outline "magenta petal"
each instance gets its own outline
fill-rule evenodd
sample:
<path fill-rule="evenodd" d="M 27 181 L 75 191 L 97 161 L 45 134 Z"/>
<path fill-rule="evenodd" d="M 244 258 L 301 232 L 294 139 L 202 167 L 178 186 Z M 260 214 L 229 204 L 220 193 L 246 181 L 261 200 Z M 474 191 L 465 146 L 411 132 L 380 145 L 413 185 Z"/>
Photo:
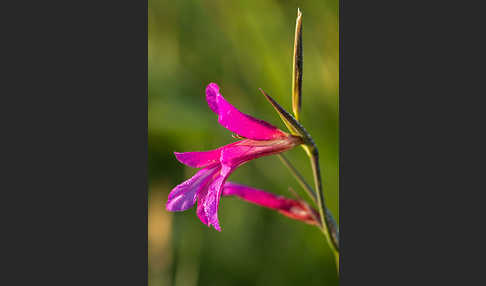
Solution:
<path fill-rule="evenodd" d="M 166 209 L 169 211 L 184 211 L 194 206 L 196 201 L 198 192 L 202 189 L 209 178 L 218 168 L 207 168 L 199 171 L 192 177 L 184 182 L 173 188 L 168 197 L 168 200 L 166 204 Z"/>
<path fill-rule="evenodd" d="M 218 106 L 217 101 L 218 96 L 221 96 L 219 92 L 219 86 L 215 83 L 211 83 L 207 85 L 206 90 L 206 99 L 208 104 L 210 108 L 214 113 L 219 114 L 218 110 Z"/>
<path fill-rule="evenodd" d="M 219 174 L 211 183 L 208 188 L 207 194 L 202 203 L 204 207 L 204 210 L 207 218 L 207 222 L 208 226 L 213 225 L 216 230 L 221 231 L 218 218 L 218 209 L 224 183 L 230 174 L 233 170 L 231 167 L 225 166 L 223 165 Z M 201 204 L 201 201 L 197 202 Z"/>
<path fill-rule="evenodd" d="M 204 168 L 212 166 L 221 163 L 221 152 L 225 149 L 235 146 L 239 145 L 241 141 L 239 141 L 221 147 L 216 149 L 207 151 L 187 152 L 179 153 L 181 152 L 174 152 L 174 154 L 178 160 L 180 162 L 188 166 L 195 168 Z"/>
<path fill-rule="evenodd" d="M 206 197 L 208 193 L 208 185 L 213 181 L 215 177 L 219 176 L 218 171 L 219 173 L 220 167 L 219 165 L 216 169 L 216 171 L 211 175 L 212 176 L 207 178 L 207 181 L 204 186 L 198 193 L 197 196 L 197 209 L 196 211 L 197 215 L 201 221 L 209 227 L 210 226 L 208 218 L 205 209 L 205 203 Z"/>
<path fill-rule="evenodd" d="M 201 221 L 203 223 L 207 225 L 207 226 L 211 226 L 209 224 L 208 218 L 206 214 L 204 203 L 205 199 L 207 195 L 208 189 L 206 188 L 200 191 L 197 196 L 197 200 L 198 202 L 196 211 L 197 215 Z"/>
<path fill-rule="evenodd" d="M 262 120 L 257 119 L 241 112 L 225 100 L 219 91 L 219 86 L 214 83 L 210 83 L 206 89 L 206 98 L 209 106 L 218 116 L 218 120 L 220 124 L 229 130 L 243 137 L 256 140 L 270 140 L 285 137 L 287 133 L 285 133 L 274 126 Z"/>
<path fill-rule="evenodd" d="M 237 184 L 231 182 L 227 182 L 224 187 L 223 194 L 225 196 L 233 195 L 252 203 L 262 206 L 270 208 L 277 209 L 281 208 L 285 206 L 285 198 L 260 190 Z"/>
<path fill-rule="evenodd" d="M 236 196 L 248 202 L 261 206 L 273 209 L 286 216 L 293 219 L 302 221 L 306 223 L 316 225 L 320 224 L 319 219 L 319 215 L 317 211 L 308 206 L 305 202 L 291 199 L 269 193 L 262 190 L 256 189 L 250 187 L 229 182 L 226 182 L 223 191 L 223 196 Z"/>
<path fill-rule="evenodd" d="M 223 164 L 236 167 L 248 161 L 262 157 L 287 151 L 287 150 L 291 149 L 300 143 L 300 139 L 296 137 L 288 137 L 284 139 L 264 141 L 260 141 L 248 139 L 245 139 L 229 145 L 222 147 L 220 162 Z"/>
<path fill-rule="evenodd" d="M 182 163 L 188 166 L 195 168 L 204 168 L 219 163 L 220 156 L 221 150 L 220 148 L 214 150 L 197 152 L 182 152 L 184 153 L 174 152 L 177 159 Z"/>

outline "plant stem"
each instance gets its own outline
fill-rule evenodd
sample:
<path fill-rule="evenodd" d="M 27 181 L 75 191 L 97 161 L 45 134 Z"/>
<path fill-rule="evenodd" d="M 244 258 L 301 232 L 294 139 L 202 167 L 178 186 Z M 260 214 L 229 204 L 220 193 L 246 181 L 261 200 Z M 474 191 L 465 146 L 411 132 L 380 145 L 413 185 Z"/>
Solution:
<path fill-rule="evenodd" d="M 302 187 L 307 193 L 312 200 L 317 204 L 317 196 L 315 192 L 309 184 L 305 181 L 303 177 L 292 164 L 283 154 L 278 154 L 278 156 L 281 160 L 283 164 L 287 167 L 297 180 Z"/>
<path fill-rule="evenodd" d="M 321 222 L 323 227 L 322 229 L 328 241 L 333 247 L 334 253 L 336 257 L 337 265 L 339 268 L 339 231 L 336 223 L 332 215 L 326 206 L 322 189 L 322 181 L 320 172 L 319 161 L 319 157 L 318 150 L 312 139 L 309 136 L 308 140 L 309 139 L 304 147 L 306 150 L 310 158 L 314 177 L 315 187 L 317 195 L 317 201 L 319 209 L 319 213 L 321 218 Z"/>
<path fill-rule="evenodd" d="M 322 180 L 320 174 L 319 159 L 317 147 L 311 143 L 311 149 L 305 144 L 305 148 L 311 159 L 312 168 L 314 176 L 316 187 L 319 191 L 316 196 L 316 193 L 305 180 L 303 177 L 287 158 L 282 154 L 277 154 L 283 163 L 290 171 L 311 198 L 317 205 L 319 210 L 321 222 L 321 229 L 329 242 L 333 247 L 334 254 L 336 258 L 336 262 L 339 270 L 339 231 L 336 223 L 332 215 L 326 207 L 322 190 Z"/>
<path fill-rule="evenodd" d="M 293 134 L 301 136 L 304 141 L 303 147 L 310 159 L 312 168 L 315 186 L 315 191 L 309 192 L 310 187 L 305 182 L 302 177 L 283 156 L 281 158 L 308 193 L 312 193 L 312 197 L 318 206 L 321 222 L 321 229 L 329 242 L 332 246 L 339 274 L 339 232 L 338 227 L 332 215 L 326 206 L 322 188 L 322 180 L 320 171 L 318 150 L 311 136 L 299 122 L 300 113 L 302 102 L 302 87 L 303 65 L 303 61 L 302 26 L 302 13 L 298 8 L 297 15 L 294 44 L 292 85 L 292 105 L 295 118 L 278 105 L 272 98 L 263 93 L 276 109 L 286 125 Z"/>

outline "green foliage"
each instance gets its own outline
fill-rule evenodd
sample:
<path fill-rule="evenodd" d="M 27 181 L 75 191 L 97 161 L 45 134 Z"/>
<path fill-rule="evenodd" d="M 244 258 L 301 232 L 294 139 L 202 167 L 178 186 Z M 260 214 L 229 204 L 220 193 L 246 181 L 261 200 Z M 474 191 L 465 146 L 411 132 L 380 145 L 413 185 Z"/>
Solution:
<path fill-rule="evenodd" d="M 222 233 L 208 228 L 199 221 L 194 210 L 174 214 L 165 212 L 165 201 L 171 188 L 190 177 L 197 170 L 182 166 L 171 153 L 212 149 L 235 140 L 228 131 L 217 123 L 217 117 L 206 105 L 204 90 L 209 81 L 218 83 L 225 98 L 242 111 L 267 121 L 286 131 L 276 112 L 257 89 L 262 88 L 287 109 L 291 111 L 293 42 L 297 7 L 303 12 L 304 72 L 302 89 L 303 103 L 300 120 L 314 139 L 319 149 L 325 197 L 328 205 L 338 222 L 339 141 L 338 102 L 339 58 L 338 1 L 225 1 L 171 1 L 149 0 L 149 41 L 148 45 L 149 79 L 149 286 L 168 285 L 337 285 L 338 281 L 332 252 L 319 229 L 286 218 L 275 212 L 242 202 L 234 198 L 222 198 L 219 215 Z M 239 168 L 228 180 L 291 197 L 289 185 L 307 200 L 306 194 L 275 155 L 258 159 Z M 300 147 L 285 153 L 306 178 L 309 183 L 313 182 L 308 158 Z"/>

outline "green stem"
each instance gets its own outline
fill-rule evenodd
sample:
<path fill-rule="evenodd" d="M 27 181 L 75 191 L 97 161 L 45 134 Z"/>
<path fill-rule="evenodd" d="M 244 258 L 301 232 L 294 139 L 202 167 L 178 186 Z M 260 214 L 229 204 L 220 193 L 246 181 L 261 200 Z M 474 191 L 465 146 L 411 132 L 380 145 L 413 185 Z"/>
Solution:
<path fill-rule="evenodd" d="M 287 167 L 297 180 L 302 187 L 313 201 L 317 204 L 317 197 L 315 192 L 309 184 L 305 181 L 303 177 L 292 164 L 283 154 L 278 154 L 278 156 L 281 160 L 283 164 Z"/>
<path fill-rule="evenodd" d="M 312 168 L 316 187 L 316 189 L 320 191 L 316 193 L 305 180 L 303 177 L 286 157 L 282 154 L 278 154 L 279 157 L 286 167 L 287 167 L 307 193 L 317 205 L 319 210 L 321 222 L 320 228 L 326 237 L 328 241 L 333 247 L 333 252 L 335 256 L 338 269 L 339 269 L 339 231 L 336 223 L 332 215 L 325 205 L 324 197 L 322 191 L 322 180 L 320 175 L 319 158 L 317 148 L 310 140 L 309 145 L 303 145 L 311 159 Z"/>
<path fill-rule="evenodd" d="M 337 268 L 339 274 L 339 232 L 338 227 L 332 215 L 326 206 L 322 188 L 322 180 L 320 171 L 318 150 L 311 136 L 299 122 L 299 116 L 301 108 L 302 94 L 303 57 L 302 52 L 303 48 L 302 41 L 302 12 L 298 9 L 295 34 L 293 62 L 292 95 L 293 110 L 295 118 L 287 112 L 270 97 L 264 93 L 267 98 L 279 113 L 280 116 L 293 135 L 298 135 L 302 137 L 304 141 L 303 147 L 310 159 L 312 168 L 315 186 L 315 191 L 310 192 L 311 188 L 305 182 L 302 177 L 289 163 L 283 156 L 281 158 L 308 193 L 312 193 L 312 197 L 316 202 L 318 206 L 321 222 L 321 229 L 329 242 L 332 246 L 336 261 Z"/>
<path fill-rule="evenodd" d="M 339 252 L 335 251 L 334 252 L 335 257 L 336 261 L 336 264 L 338 272 L 338 277 L 340 273 L 339 269 L 340 271 L 339 265 L 340 267 L 340 256 Z"/>
<path fill-rule="evenodd" d="M 315 187 L 317 195 L 317 202 L 319 209 L 319 213 L 321 218 L 321 222 L 323 227 L 322 229 L 328 241 L 333 247 L 334 252 L 339 268 L 339 231 L 336 223 L 332 215 L 326 206 L 322 189 L 322 181 L 320 172 L 319 161 L 319 157 L 318 150 L 316 146 L 312 140 L 308 140 L 305 146 L 307 152 L 311 160 L 311 164 L 313 172 L 314 178 Z M 310 137 L 307 139 L 311 139 Z"/>

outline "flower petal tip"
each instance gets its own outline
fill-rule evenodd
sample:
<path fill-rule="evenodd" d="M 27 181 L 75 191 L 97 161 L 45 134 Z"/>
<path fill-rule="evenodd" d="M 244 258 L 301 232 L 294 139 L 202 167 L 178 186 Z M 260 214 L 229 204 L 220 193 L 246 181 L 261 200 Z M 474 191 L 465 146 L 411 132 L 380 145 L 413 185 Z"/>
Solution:
<path fill-rule="evenodd" d="M 170 212 L 179 212 L 187 210 L 193 207 L 195 205 L 191 201 L 183 198 L 184 197 L 179 196 L 168 200 L 166 204 L 166 210 Z"/>
<path fill-rule="evenodd" d="M 216 230 L 220 232 L 221 232 L 221 228 L 219 224 L 220 223 L 214 222 L 208 222 L 208 218 L 206 217 L 203 219 L 200 218 L 201 222 L 209 228 L 213 227 Z"/>
<path fill-rule="evenodd" d="M 228 102 L 221 94 L 219 86 L 215 83 L 210 83 L 206 88 L 206 98 L 208 105 L 212 111 L 218 115 L 218 122 L 227 129 L 243 137 L 255 140 L 269 140 L 286 137 L 285 133 L 269 123 L 251 116 L 240 111 Z"/>
<path fill-rule="evenodd" d="M 219 232 L 221 232 L 221 226 L 220 228 L 219 224 L 215 223 L 217 224 L 213 224 L 214 229 L 215 229 Z"/>
<path fill-rule="evenodd" d="M 166 202 L 165 207 L 167 211 L 172 212 L 176 212 L 176 210 L 174 208 L 173 204 L 171 204 L 171 200 L 170 200 Z"/>
<path fill-rule="evenodd" d="M 213 82 L 209 83 L 207 86 L 207 88 L 210 88 L 214 90 L 216 91 L 214 92 L 218 92 L 219 91 L 219 87 L 218 84 L 217 84 Z"/>
<path fill-rule="evenodd" d="M 198 165 L 197 158 L 194 156 L 191 155 L 195 152 L 173 152 L 177 160 L 181 163 L 190 167 L 196 168 Z"/>
<path fill-rule="evenodd" d="M 181 158 L 181 154 L 184 154 L 181 152 L 173 152 L 173 153 L 178 161 L 182 163 L 183 163 L 180 158 Z"/>
<path fill-rule="evenodd" d="M 218 114 L 218 109 L 217 98 L 219 94 L 219 86 L 215 83 L 211 83 L 207 85 L 206 90 L 206 99 L 208 104 L 212 111 Z"/>

